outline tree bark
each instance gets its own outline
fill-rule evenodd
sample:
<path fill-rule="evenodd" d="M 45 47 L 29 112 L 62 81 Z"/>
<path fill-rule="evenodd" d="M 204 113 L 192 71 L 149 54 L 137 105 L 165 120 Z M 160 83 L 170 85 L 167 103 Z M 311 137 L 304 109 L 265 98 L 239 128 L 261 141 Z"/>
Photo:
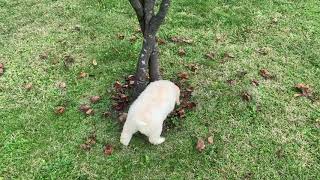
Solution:
<path fill-rule="evenodd" d="M 129 0 L 131 5 L 134 9 L 136 13 L 142 33 L 144 38 L 142 48 L 138 61 L 137 66 L 135 78 L 136 78 L 134 90 L 133 95 L 134 99 L 138 97 L 140 93 L 144 90 L 147 85 L 149 81 L 148 79 L 148 75 L 150 76 L 150 80 L 153 81 L 159 80 L 161 78 L 159 68 L 159 59 L 158 52 L 159 54 L 158 46 L 156 40 L 156 34 L 164 20 L 169 8 L 170 0 L 162 0 L 160 5 L 160 9 L 155 16 L 154 9 L 156 0 Z"/>

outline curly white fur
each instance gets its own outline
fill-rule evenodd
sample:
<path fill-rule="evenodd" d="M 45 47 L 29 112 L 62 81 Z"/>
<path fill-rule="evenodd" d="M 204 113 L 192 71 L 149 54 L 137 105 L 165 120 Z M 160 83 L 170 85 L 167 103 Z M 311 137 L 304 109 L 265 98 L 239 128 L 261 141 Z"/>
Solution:
<path fill-rule="evenodd" d="M 163 122 L 166 118 L 169 113 L 174 109 L 175 103 L 179 104 L 180 88 L 173 83 L 167 80 L 161 80 L 150 83 L 146 88 L 134 102 L 129 109 L 128 115 L 121 134 L 120 142 L 124 145 L 128 145 L 132 137 L 132 135 L 138 131 L 145 135 L 149 137 L 149 142 L 155 145 L 163 143 L 166 139 L 161 136 Z"/>

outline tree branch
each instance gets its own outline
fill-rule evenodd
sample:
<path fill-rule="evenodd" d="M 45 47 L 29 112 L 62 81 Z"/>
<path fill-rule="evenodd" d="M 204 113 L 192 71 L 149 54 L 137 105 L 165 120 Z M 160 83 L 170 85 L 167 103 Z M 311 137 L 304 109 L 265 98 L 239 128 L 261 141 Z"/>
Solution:
<path fill-rule="evenodd" d="M 144 19 L 144 8 L 141 2 L 139 1 L 141 0 L 129 0 L 129 1 L 131 5 L 135 11 L 140 25 L 141 30 L 143 33 L 145 28 Z"/>
<path fill-rule="evenodd" d="M 151 25 L 150 29 L 153 34 L 155 34 L 158 30 L 160 26 L 163 22 L 168 11 L 170 4 L 170 0 L 162 0 L 159 11 L 158 12 L 155 16 L 153 16 L 150 23 Z"/>
<path fill-rule="evenodd" d="M 144 35 L 148 35 L 150 31 L 149 32 L 150 22 L 151 20 L 154 15 L 154 12 L 155 0 L 145 0 L 144 3 L 144 19 L 145 31 L 143 31 Z"/>

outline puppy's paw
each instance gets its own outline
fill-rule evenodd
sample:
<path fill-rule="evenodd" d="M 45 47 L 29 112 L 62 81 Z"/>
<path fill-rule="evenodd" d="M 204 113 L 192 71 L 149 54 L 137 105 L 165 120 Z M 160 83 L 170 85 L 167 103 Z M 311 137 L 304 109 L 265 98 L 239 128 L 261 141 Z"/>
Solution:
<path fill-rule="evenodd" d="M 157 138 L 149 138 L 149 141 L 151 144 L 158 145 L 164 142 L 165 140 L 165 138 L 161 137 Z"/>

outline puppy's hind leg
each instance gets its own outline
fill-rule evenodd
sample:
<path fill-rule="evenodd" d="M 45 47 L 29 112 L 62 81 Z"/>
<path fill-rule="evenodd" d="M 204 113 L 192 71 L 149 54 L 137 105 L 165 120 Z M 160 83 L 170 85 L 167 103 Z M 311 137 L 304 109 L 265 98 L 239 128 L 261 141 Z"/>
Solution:
<path fill-rule="evenodd" d="M 120 141 L 123 145 L 128 146 L 133 134 L 137 131 L 136 130 L 135 128 L 131 126 L 131 128 L 129 125 L 125 123 L 125 124 L 122 131 L 120 139 Z"/>
<path fill-rule="evenodd" d="M 157 126 L 155 126 L 153 131 L 150 133 L 149 137 L 149 141 L 151 144 L 158 145 L 164 142 L 165 140 L 165 138 L 160 136 L 162 131 L 162 124 L 158 123 L 160 124 L 157 124 Z"/>

